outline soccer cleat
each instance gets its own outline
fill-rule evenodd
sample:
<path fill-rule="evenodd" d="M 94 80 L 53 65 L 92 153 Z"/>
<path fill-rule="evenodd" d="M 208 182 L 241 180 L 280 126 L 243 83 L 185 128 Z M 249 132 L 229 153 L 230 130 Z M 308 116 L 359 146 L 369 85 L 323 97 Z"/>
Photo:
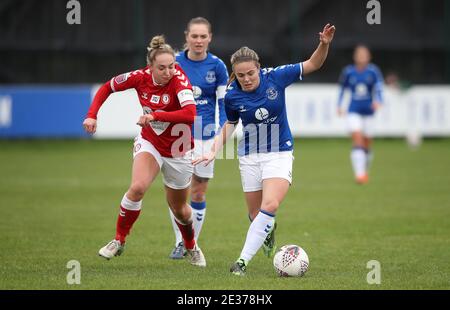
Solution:
<path fill-rule="evenodd" d="M 361 185 L 366 184 L 368 183 L 369 179 L 367 174 L 365 174 L 360 176 L 359 176 L 355 178 L 356 183 Z"/>
<path fill-rule="evenodd" d="M 186 257 L 187 252 L 184 246 L 184 243 L 182 242 L 180 242 L 172 251 L 169 256 L 169 258 L 174 259 L 183 259 L 185 255 Z"/>
<path fill-rule="evenodd" d="M 239 276 L 244 276 L 246 272 L 247 264 L 244 259 L 240 258 L 231 266 L 230 271 L 233 274 Z"/>
<path fill-rule="evenodd" d="M 204 255 L 201 250 L 196 244 L 193 249 L 186 249 L 187 255 L 190 259 L 190 263 L 193 265 L 201 267 L 206 267 L 206 261 Z"/>
<path fill-rule="evenodd" d="M 271 257 L 275 254 L 276 250 L 275 237 L 275 231 L 277 227 L 277 223 L 275 222 L 273 226 L 273 228 L 267 236 L 264 242 L 262 247 L 263 249 L 264 255 L 270 258 Z"/>
<path fill-rule="evenodd" d="M 123 253 L 124 249 L 124 245 L 121 244 L 120 241 L 116 240 L 111 240 L 107 245 L 103 247 L 99 250 L 98 254 L 108 260 L 114 257 L 115 256 L 119 256 Z"/>

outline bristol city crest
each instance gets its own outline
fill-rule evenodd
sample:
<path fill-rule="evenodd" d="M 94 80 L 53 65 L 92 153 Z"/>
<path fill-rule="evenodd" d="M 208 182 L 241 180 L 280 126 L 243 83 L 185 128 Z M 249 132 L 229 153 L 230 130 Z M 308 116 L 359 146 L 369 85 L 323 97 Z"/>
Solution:
<path fill-rule="evenodd" d="M 162 96 L 162 100 L 163 104 L 167 105 L 170 101 L 170 96 L 167 94 L 163 94 Z"/>

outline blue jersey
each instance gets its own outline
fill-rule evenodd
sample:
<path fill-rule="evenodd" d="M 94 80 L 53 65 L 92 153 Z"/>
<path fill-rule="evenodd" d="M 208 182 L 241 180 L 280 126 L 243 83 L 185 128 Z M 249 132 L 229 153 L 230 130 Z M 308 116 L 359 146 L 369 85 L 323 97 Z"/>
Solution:
<path fill-rule="evenodd" d="M 373 115 L 372 103 L 376 101 L 382 104 L 383 100 L 383 78 L 381 73 L 377 66 L 373 64 L 369 64 L 363 71 L 358 71 L 354 65 L 350 65 L 344 68 L 341 74 L 339 82 L 341 88 L 340 89 L 338 104 L 339 106 L 341 105 L 344 91 L 347 88 L 351 90 L 351 101 L 349 107 L 348 112 L 364 115 Z"/>
<path fill-rule="evenodd" d="M 207 56 L 204 60 L 198 61 L 190 60 L 187 56 L 187 51 L 176 54 L 176 60 L 188 76 L 193 88 L 194 97 L 196 102 L 197 116 L 193 126 L 193 134 L 195 139 L 201 139 L 206 140 L 214 137 L 216 126 L 216 103 L 219 107 L 219 125 L 221 128 L 226 120 L 226 116 L 224 108 L 223 100 L 228 79 L 228 73 L 224 62 L 214 55 L 208 52 Z"/>
<path fill-rule="evenodd" d="M 242 90 L 239 84 L 236 80 L 231 83 L 227 90 L 225 97 L 225 109 L 227 114 L 228 122 L 236 124 L 241 118 L 243 127 L 243 137 L 239 143 L 238 150 L 238 155 L 241 156 L 256 153 L 291 151 L 293 148 L 293 141 L 287 118 L 285 98 L 285 89 L 294 82 L 302 79 L 302 64 L 291 64 L 274 68 L 260 69 L 260 83 L 257 89 L 251 92 L 246 92 Z"/>

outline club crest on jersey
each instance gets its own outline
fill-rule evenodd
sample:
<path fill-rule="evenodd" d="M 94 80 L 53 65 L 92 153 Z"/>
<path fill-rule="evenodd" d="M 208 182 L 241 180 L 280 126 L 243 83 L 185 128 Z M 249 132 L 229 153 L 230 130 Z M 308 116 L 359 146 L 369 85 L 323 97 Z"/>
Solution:
<path fill-rule="evenodd" d="M 134 149 L 134 153 L 136 153 L 140 150 L 142 145 L 139 143 L 135 145 Z"/>
<path fill-rule="evenodd" d="M 167 94 L 163 94 L 162 99 L 163 104 L 167 104 L 166 105 L 170 102 L 170 96 Z"/>
<path fill-rule="evenodd" d="M 271 87 L 267 89 L 266 92 L 268 99 L 273 100 L 275 100 L 277 98 L 278 94 L 277 90 L 275 88 Z"/>
<path fill-rule="evenodd" d="M 263 108 L 258 108 L 255 112 L 255 118 L 261 121 L 262 121 L 268 118 L 269 117 L 269 113 L 267 109 Z"/>
<path fill-rule="evenodd" d="M 355 87 L 355 94 L 360 97 L 363 97 L 368 95 L 368 91 L 367 86 L 363 83 L 357 83 Z"/>
<path fill-rule="evenodd" d="M 202 91 L 200 87 L 196 86 L 192 86 L 193 90 L 194 98 L 197 99 L 202 95 Z"/>
<path fill-rule="evenodd" d="M 150 100 L 151 104 L 152 103 L 158 104 L 160 101 L 160 96 L 154 95 L 153 94 Z"/>
<path fill-rule="evenodd" d="M 216 80 L 216 76 L 214 71 L 208 71 L 205 78 L 208 83 L 214 83 Z"/>
<path fill-rule="evenodd" d="M 125 73 L 123 74 L 122 74 L 116 77 L 115 78 L 114 80 L 116 84 L 120 84 L 126 81 L 128 78 L 130 74 L 131 73 Z"/>

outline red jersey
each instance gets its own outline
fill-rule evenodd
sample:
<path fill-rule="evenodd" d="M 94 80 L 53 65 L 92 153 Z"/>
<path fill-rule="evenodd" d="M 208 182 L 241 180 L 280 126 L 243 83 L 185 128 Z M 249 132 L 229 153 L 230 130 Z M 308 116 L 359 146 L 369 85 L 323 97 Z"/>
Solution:
<path fill-rule="evenodd" d="M 190 83 L 186 75 L 180 67 L 176 64 L 174 77 L 167 84 L 162 86 L 154 82 L 152 74 L 149 68 L 145 68 L 122 74 L 115 77 L 110 80 L 110 86 L 113 92 L 121 91 L 132 88 L 136 90 L 141 105 L 145 114 L 160 112 L 170 112 L 180 110 L 184 107 L 191 104 L 195 105 L 195 101 Z M 143 126 L 141 133 L 142 137 L 152 143 L 153 145 L 163 157 L 180 157 L 193 148 L 194 144 L 191 132 L 191 127 L 192 123 L 173 123 L 165 121 L 151 121 L 149 126 Z"/>

